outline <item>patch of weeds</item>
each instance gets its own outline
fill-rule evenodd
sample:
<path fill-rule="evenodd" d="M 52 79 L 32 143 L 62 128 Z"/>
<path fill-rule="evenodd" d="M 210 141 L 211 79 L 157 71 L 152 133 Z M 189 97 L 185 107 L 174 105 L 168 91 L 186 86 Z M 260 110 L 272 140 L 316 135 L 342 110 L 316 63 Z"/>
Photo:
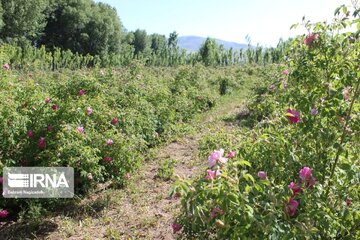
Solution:
<path fill-rule="evenodd" d="M 116 240 L 121 239 L 121 235 L 119 231 L 117 229 L 110 227 L 108 228 L 107 229 L 104 237 L 107 239 Z"/>
<path fill-rule="evenodd" d="M 157 178 L 159 178 L 165 181 L 167 181 L 171 179 L 174 173 L 175 160 L 171 159 L 172 158 L 168 158 L 166 159 L 165 159 L 161 167 L 159 167 L 157 172 L 155 176 Z"/>

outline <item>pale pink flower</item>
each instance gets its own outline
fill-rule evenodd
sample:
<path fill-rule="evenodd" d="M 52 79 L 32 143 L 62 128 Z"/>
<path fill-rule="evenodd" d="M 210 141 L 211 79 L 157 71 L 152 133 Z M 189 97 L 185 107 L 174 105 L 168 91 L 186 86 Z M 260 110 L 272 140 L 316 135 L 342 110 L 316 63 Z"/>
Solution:
<path fill-rule="evenodd" d="M 284 75 L 289 75 L 289 69 L 288 71 L 287 69 L 282 72 Z"/>
<path fill-rule="evenodd" d="M 91 115 L 93 112 L 92 108 L 91 107 L 87 107 L 86 111 L 87 113 L 87 115 Z"/>
<path fill-rule="evenodd" d="M 215 176 L 216 172 L 210 169 L 208 169 L 207 172 L 208 175 L 205 176 L 205 180 L 210 180 L 215 179 Z"/>
<path fill-rule="evenodd" d="M 45 101 L 46 105 L 47 104 L 51 102 L 51 98 L 46 98 Z"/>
<path fill-rule="evenodd" d="M 219 167 L 218 168 L 215 173 L 216 177 L 220 177 L 222 174 L 222 173 Z"/>
<path fill-rule="evenodd" d="M 231 151 L 227 154 L 227 158 L 230 159 L 234 157 L 235 157 L 236 152 L 235 151 Z"/>
<path fill-rule="evenodd" d="M 6 64 L 3 65 L 3 68 L 8 71 L 10 70 L 10 65 L 6 63 Z"/>
<path fill-rule="evenodd" d="M 81 127 L 77 127 L 77 131 L 82 134 L 83 132 L 84 134 L 84 127 L 80 126 Z"/>
<path fill-rule="evenodd" d="M 225 163 L 229 160 L 228 159 L 223 157 L 224 151 L 224 149 L 219 149 L 221 150 L 215 150 L 208 158 L 208 166 L 210 167 L 214 166 L 217 162 L 220 163 L 224 164 Z"/>
<path fill-rule="evenodd" d="M 111 139 L 107 139 L 106 142 L 107 145 L 113 145 L 114 141 Z"/>
<path fill-rule="evenodd" d="M 93 180 L 93 178 L 92 173 L 88 173 L 87 176 L 88 181 L 89 180 Z"/>
<path fill-rule="evenodd" d="M 313 115 L 314 116 L 318 114 L 318 110 L 316 108 L 312 108 L 311 111 L 311 115 Z"/>
<path fill-rule="evenodd" d="M 267 175 L 265 171 L 259 171 L 257 174 L 257 175 L 260 179 L 265 180 L 267 177 Z"/>

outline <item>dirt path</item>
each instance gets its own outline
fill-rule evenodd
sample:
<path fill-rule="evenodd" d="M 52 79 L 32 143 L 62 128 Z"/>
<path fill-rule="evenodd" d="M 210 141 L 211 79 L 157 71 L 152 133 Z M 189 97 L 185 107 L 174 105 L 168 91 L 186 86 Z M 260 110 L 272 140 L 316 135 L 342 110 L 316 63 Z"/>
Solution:
<path fill-rule="evenodd" d="M 59 216 L 48 220 L 51 230 L 44 229 L 45 233 L 37 233 L 33 235 L 35 239 L 175 239 L 170 226 L 180 207 L 180 200 L 168 197 L 173 181 L 167 181 L 156 176 L 161 165 L 168 159 L 175 160 L 174 175 L 188 180 L 195 177 L 205 170 L 207 164 L 206 159 L 199 159 L 198 146 L 200 138 L 216 128 L 230 131 L 237 128 L 230 123 L 223 121 L 225 116 L 232 118 L 239 112 L 243 111 L 242 104 L 246 94 L 236 94 L 236 96 L 225 97 L 213 110 L 202 115 L 194 121 L 194 130 L 190 133 L 177 140 L 172 142 L 158 150 L 153 159 L 145 163 L 136 175 L 131 176 L 127 188 L 118 190 L 108 189 L 95 194 L 83 201 L 82 207 L 75 210 L 76 213 L 71 216 Z"/>

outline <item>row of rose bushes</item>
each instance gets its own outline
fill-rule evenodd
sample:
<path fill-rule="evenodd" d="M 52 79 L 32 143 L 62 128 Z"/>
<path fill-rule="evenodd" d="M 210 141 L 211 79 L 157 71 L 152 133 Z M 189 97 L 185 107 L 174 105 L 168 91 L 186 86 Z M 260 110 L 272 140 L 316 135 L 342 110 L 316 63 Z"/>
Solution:
<path fill-rule="evenodd" d="M 239 74 L 239 69 L 206 69 L 202 66 L 174 68 L 146 68 L 135 62 L 130 68 L 116 69 L 103 69 L 51 72 L 42 71 L 22 72 L 13 70 L 9 64 L 4 64 L 0 72 L 0 173 L 4 167 L 25 166 L 67 166 L 74 167 L 76 194 L 84 194 L 95 188 L 97 184 L 111 179 L 117 185 L 122 185 L 132 171 L 138 168 L 146 156 L 148 149 L 168 139 L 179 131 L 179 125 L 192 119 L 195 114 L 206 111 L 212 107 L 219 96 L 219 76 Z M 42 209 L 55 207 L 64 200 L 42 200 L 6 199 L 0 197 L 0 218 L 5 218 L 10 211 L 10 218 L 20 211 L 27 211 L 35 202 Z M 34 214 L 29 210 L 25 215 L 31 219 Z M 234 85 L 241 79 L 232 78 Z"/>
<path fill-rule="evenodd" d="M 267 88 L 260 87 L 255 90 L 257 94 L 248 104 L 250 115 L 241 121 L 241 127 L 236 133 L 218 132 L 205 137 L 200 145 L 202 150 L 202 157 L 217 148 L 208 158 L 208 170 L 196 181 L 178 181 L 173 188 L 173 194 L 181 196 L 182 210 L 172 227 L 175 233 L 179 233 L 185 238 L 210 239 L 344 239 L 360 239 L 360 142 L 359 138 L 360 118 L 360 70 L 359 53 L 360 45 L 358 32 L 338 33 L 343 27 L 357 24 L 359 11 L 355 10 L 352 16 L 345 6 L 336 10 L 336 19 L 332 24 L 303 22 L 309 33 L 294 40 L 288 52 L 287 61 L 274 72 L 268 72 Z M 225 156 L 222 148 L 234 151 Z"/>

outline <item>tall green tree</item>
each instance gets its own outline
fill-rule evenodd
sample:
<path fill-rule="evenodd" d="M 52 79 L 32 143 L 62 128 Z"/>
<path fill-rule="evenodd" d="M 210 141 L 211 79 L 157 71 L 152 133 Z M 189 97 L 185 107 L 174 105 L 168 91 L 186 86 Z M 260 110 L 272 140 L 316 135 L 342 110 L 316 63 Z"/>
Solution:
<path fill-rule="evenodd" d="M 215 65 L 216 61 L 216 58 L 218 47 L 214 39 L 212 39 L 208 37 L 202 45 L 199 50 L 199 54 L 203 63 L 207 66 Z"/>
<path fill-rule="evenodd" d="M 0 0 L 1 3 L 3 16 L 2 17 L 3 26 L 0 32 L 0 38 L 7 41 L 14 40 L 16 41 L 20 39 L 27 39 L 32 41 L 36 41 L 44 27 L 46 23 L 44 11 L 48 5 L 48 0 Z M 1 21 L 0 24 L 1 27 Z"/>
<path fill-rule="evenodd" d="M 96 3 L 91 0 L 52 0 L 47 10 L 47 22 L 43 36 L 40 42 L 45 45 L 50 49 L 58 47 L 82 54 L 103 55 L 109 53 L 119 53 L 123 28 L 120 20 L 118 17 L 115 9 L 108 5 L 103 3 Z"/>
<path fill-rule="evenodd" d="M 134 33 L 134 39 L 133 43 L 135 51 L 135 55 L 139 56 L 139 54 L 145 52 L 146 49 L 149 48 L 149 42 L 147 34 L 145 30 L 143 30 L 137 29 Z"/>
<path fill-rule="evenodd" d="M 158 54 L 162 51 L 166 49 L 167 42 L 166 37 L 165 35 L 155 34 L 157 33 L 150 35 L 151 41 L 151 47 L 152 51 L 156 54 Z"/>
<path fill-rule="evenodd" d="M 93 55 L 99 54 L 120 53 L 120 48 L 122 33 L 122 25 L 119 18 L 118 18 L 116 10 L 109 5 L 103 3 L 99 3 L 91 8 L 92 17 L 86 25 L 83 36 L 86 38 L 84 43 L 84 51 Z"/>
<path fill-rule="evenodd" d="M 1 30 L 4 24 L 3 19 L 3 10 L 1 0 L 0 2 L 0 33 L 1 31 Z"/>

